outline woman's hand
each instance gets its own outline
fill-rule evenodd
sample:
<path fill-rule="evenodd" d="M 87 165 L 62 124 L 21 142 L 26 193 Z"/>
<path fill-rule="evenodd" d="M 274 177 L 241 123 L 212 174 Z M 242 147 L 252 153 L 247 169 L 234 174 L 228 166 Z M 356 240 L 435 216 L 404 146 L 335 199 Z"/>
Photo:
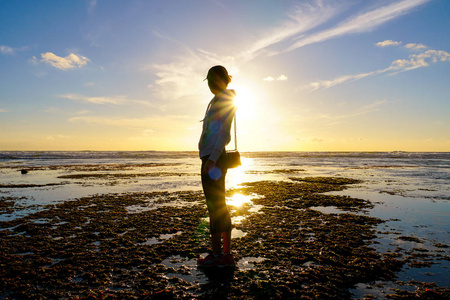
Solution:
<path fill-rule="evenodd" d="M 205 164 L 202 170 L 202 173 L 207 174 L 209 174 L 210 170 L 214 168 L 215 168 L 215 162 L 211 160 L 208 160 Z"/>

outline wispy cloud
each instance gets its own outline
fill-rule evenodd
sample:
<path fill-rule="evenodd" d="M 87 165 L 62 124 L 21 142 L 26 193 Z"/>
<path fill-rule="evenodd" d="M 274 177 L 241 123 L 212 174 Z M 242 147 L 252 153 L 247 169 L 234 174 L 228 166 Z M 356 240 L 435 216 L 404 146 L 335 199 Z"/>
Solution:
<path fill-rule="evenodd" d="M 294 7 L 293 12 L 288 15 L 288 20 L 278 27 L 264 31 L 264 37 L 255 42 L 239 56 L 246 60 L 251 60 L 270 46 L 281 42 L 289 38 L 301 35 L 314 28 L 324 23 L 329 20 L 340 12 L 342 8 L 335 5 L 326 4 L 322 1 L 316 1 L 310 4 L 305 4 Z"/>
<path fill-rule="evenodd" d="M 199 81 L 203 80 L 205 71 L 213 64 L 222 64 L 227 66 L 227 68 L 232 75 L 236 75 L 240 70 L 236 67 L 240 62 L 250 60 L 261 54 L 267 52 L 267 47 L 283 41 L 290 37 L 297 36 L 306 32 L 311 29 L 324 23 L 343 9 L 334 5 L 326 4 L 320 0 L 316 0 L 309 4 L 305 4 L 294 7 L 288 16 L 288 20 L 275 29 L 264 31 L 264 37 L 255 41 L 249 47 L 235 52 L 239 53 L 234 57 L 217 55 L 217 54 L 204 49 L 192 49 L 187 45 L 160 32 L 156 31 L 153 32 L 157 37 L 173 44 L 183 53 L 178 56 L 176 56 L 172 62 L 164 64 L 154 64 L 149 67 L 158 78 L 149 86 L 156 93 L 159 98 L 166 99 L 178 99 L 181 97 L 187 97 L 191 94 L 196 95 L 200 89 Z M 287 80 L 287 77 L 274 77 L 273 80 Z"/>
<path fill-rule="evenodd" d="M 213 64 L 223 64 L 230 68 L 230 74 L 235 74 L 239 71 L 237 67 L 233 70 L 235 66 L 253 59 L 262 54 L 274 55 L 294 50 L 300 47 L 338 37 L 348 34 L 369 31 L 389 21 L 407 13 L 418 6 L 431 0 L 403 0 L 391 2 L 387 5 L 357 14 L 331 27 L 329 24 L 342 12 L 346 9 L 349 3 L 314 0 L 306 4 L 296 6 L 281 25 L 264 31 L 263 37 L 254 41 L 247 47 L 241 50 L 237 49 L 235 57 L 227 57 L 218 55 L 202 49 L 193 49 L 181 42 L 156 31 L 153 33 L 159 38 L 174 44 L 179 49 L 180 55 L 175 57 L 170 63 L 150 65 L 149 69 L 158 77 L 149 87 L 162 99 L 177 99 L 199 92 L 198 84 L 203 78 L 205 70 Z M 331 86 L 351 80 L 357 80 L 383 71 L 381 70 L 364 74 L 350 75 L 333 80 L 327 83 L 318 83 L 318 88 L 325 86 Z M 276 81 L 278 77 L 268 76 L 263 80 L 270 81 Z M 313 30 L 327 25 L 328 29 L 316 32 Z"/>
<path fill-rule="evenodd" d="M 337 85 L 362 79 L 367 77 L 385 73 L 389 75 L 395 75 L 399 73 L 412 70 L 423 67 L 427 67 L 431 64 L 442 62 L 450 61 L 450 53 L 440 50 L 428 50 L 418 54 L 410 54 L 407 59 L 400 59 L 393 61 L 389 67 L 373 71 L 363 73 L 339 76 L 339 77 L 329 80 L 323 80 L 312 82 L 302 88 L 312 91 L 329 88 Z M 421 44 L 406 44 L 409 45 L 422 45 L 416 49 L 428 48 Z"/>
<path fill-rule="evenodd" d="M 379 42 L 375 44 L 376 46 L 381 47 L 393 46 L 397 46 L 401 44 L 402 43 L 398 41 L 388 40 L 384 40 L 386 41 Z"/>
<path fill-rule="evenodd" d="M 49 141 L 52 141 L 62 139 L 66 139 L 70 137 L 65 135 L 59 134 L 58 135 L 46 136 L 45 139 Z"/>
<path fill-rule="evenodd" d="M 88 7 L 88 14 L 92 14 L 94 12 L 97 5 L 97 2 L 99 1 L 95 0 L 91 0 L 90 2 L 89 0 Z"/>
<path fill-rule="evenodd" d="M 385 105 L 387 102 L 387 100 L 378 100 L 371 103 L 361 107 L 357 109 L 350 114 L 345 117 L 352 117 L 362 115 L 364 115 L 372 112 L 379 111 L 379 107 Z"/>
<path fill-rule="evenodd" d="M 17 54 L 15 53 L 19 51 L 24 51 L 28 49 L 30 47 L 26 46 L 20 48 L 16 48 L 5 45 L 0 45 L 0 54 L 11 55 Z"/>
<path fill-rule="evenodd" d="M 390 4 L 357 14 L 345 20 L 330 28 L 317 32 L 313 32 L 314 29 L 330 21 L 345 9 L 345 4 L 336 5 L 339 2 L 326 2 L 317 0 L 309 4 L 304 4 L 295 8 L 286 21 L 281 26 L 264 31 L 264 37 L 256 41 L 238 57 L 250 60 L 263 53 L 274 55 L 291 51 L 304 46 L 324 41 L 345 35 L 370 31 L 385 23 L 409 12 L 419 6 L 432 0 L 402 0 L 393 2 L 389 2 Z M 269 47 L 276 44 L 287 44 L 294 39 L 294 43 L 282 50 L 268 50 Z M 393 41 L 386 41 L 377 46 L 381 47 L 398 43 Z"/>
<path fill-rule="evenodd" d="M 291 51 L 300 47 L 338 37 L 343 35 L 370 31 L 383 24 L 391 20 L 407 13 L 416 7 L 431 0 L 403 0 L 363 13 L 359 14 L 344 21 L 332 28 L 300 38 L 298 41 L 284 51 L 285 52 Z"/>
<path fill-rule="evenodd" d="M 63 95 L 59 95 L 60 98 L 62 98 L 74 101 L 101 105 L 104 104 L 121 105 L 133 103 L 148 106 L 153 106 L 152 104 L 146 101 L 130 99 L 126 96 L 122 95 L 114 96 L 108 96 L 110 97 L 104 96 L 96 97 L 88 96 L 77 94 L 65 94 Z"/>
<path fill-rule="evenodd" d="M 0 53 L 3 54 L 14 54 L 15 52 L 15 51 L 12 47 L 4 45 L 0 45 Z"/>
<path fill-rule="evenodd" d="M 394 61 L 391 65 L 386 71 L 394 71 L 395 73 L 407 71 L 423 67 L 426 67 L 433 63 L 443 62 L 450 61 L 450 53 L 440 50 L 428 50 L 422 53 L 410 55 L 408 59 L 401 59 Z"/>
<path fill-rule="evenodd" d="M 76 94 L 66 94 L 64 95 L 60 95 L 59 97 L 70 100 L 87 103 L 98 104 L 111 104 L 118 105 L 123 104 L 126 102 L 126 98 L 124 96 L 106 97 L 92 97 Z"/>
<path fill-rule="evenodd" d="M 198 56 L 192 56 L 193 60 L 188 61 L 181 58 L 174 61 L 168 64 L 154 64 L 152 67 L 154 74 L 158 77 L 153 83 L 148 86 L 158 98 L 170 101 L 179 99 L 189 95 L 197 90 L 205 75 L 200 75 L 211 65 L 204 62 L 206 61 L 201 62 Z M 196 60 L 198 64 L 193 63 Z"/>
<path fill-rule="evenodd" d="M 188 124 L 193 121 L 184 116 L 166 115 L 167 116 L 162 116 L 143 118 L 117 118 L 97 116 L 80 116 L 69 118 L 69 122 L 81 122 L 85 123 L 94 124 L 104 125 L 116 127 L 137 128 L 142 128 L 148 130 L 154 130 L 161 131 L 163 127 L 171 130 L 177 128 L 184 128 L 186 125 L 186 119 Z M 169 126 L 160 126 L 163 124 L 171 125 Z"/>
<path fill-rule="evenodd" d="M 0 108 L 0 113 L 4 112 L 8 112 L 8 110 Z"/>
<path fill-rule="evenodd" d="M 65 57 L 61 57 L 54 54 L 50 52 L 45 52 L 47 53 L 42 53 L 41 56 L 42 57 L 41 61 L 49 64 L 56 68 L 63 70 L 73 69 L 78 67 L 79 68 L 87 64 L 90 60 L 87 58 L 83 56 L 75 55 L 77 54 L 72 53 Z"/>
<path fill-rule="evenodd" d="M 63 115 L 68 115 L 72 116 L 77 115 L 85 115 L 90 113 L 90 111 L 88 110 L 84 110 L 74 111 L 72 110 L 68 111 L 64 111 L 60 108 L 56 107 L 49 107 L 45 109 L 44 108 L 43 112 L 52 114 Z"/>
<path fill-rule="evenodd" d="M 235 65 L 233 57 L 221 57 L 211 52 L 201 49 L 194 50 L 185 44 L 159 32 L 154 31 L 155 36 L 168 42 L 175 45 L 180 51 L 180 55 L 175 55 L 170 63 L 160 64 L 152 64 L 144 67 L 140 70 L 145 71 L 150 70 L 157 78 L 153 83 L 148 85 L 158 98 L 166 100 L 176 100 L 182 97 L 188 97 L 191 95 L 197 95 L 200 90 L 200 86 L 203 86 L 202 81 L 206 75 L 206 70 L 214 64 L 219 64 L 226 65 L 229 73 L 235 75 L 233 67 Z"/>
<path fill-rule="evenodd" d="M 328 29 L 316 32 L 312 32 L 315 28 L 325 24 L 344 10 L 344 6 L 316 0 L 310 4 L 306 4 L 296 7 L 293 13 L 290 14 L 287 21 L 280 26 L 264 32 L 264 37 L 256 41 L 238 57 L 250 60 L 263 53 L 274 55 L 291 51 L 304 46 L 324 41 L 345 35 L 370 31 L 383 24 L 407 13 L 418 6 L 431 1 L 429 0 L 402 0 L 355 15 Z M 282 50 L 268 50 L 269 47 L 276 44 L 284 44 L 289 43 L 292 39 L 296 42 Z M 378 46 L 387 46 L 389 42 L 394 43 L 398 43 L 393 41 L 386 41 L 385 45 L 381 44 Z"/>
<path fill-rule="evenodd" d="M 275 78 L 276 77 L 268 76 L 263 79 L 265 81 L 271 82 L 274 81 L 284 81 L 288 80 L 288 78 L 285 74 L 281 75 Z"/>
<path fill-rule="evenodd" d="M 427 48 L 428 47 L 423 44 L 409 43 L 410 44 L 406 44 L 405 47 L 412 50 L 419 50 L 419 51 Z"/>
<path fill-rule="evenodd" d="M 386 68 L 385 70 L 381 70 L 363 73 L 358 74 L 346 75 L 341 76 L 330 80 L 322 80 L 309 83 L 305 88 L 311 91 L 313 91 L 324 88 L 330 88 L 337 85 L 348 82 L 354 81 L 370 76 L 385 72 Z"/>

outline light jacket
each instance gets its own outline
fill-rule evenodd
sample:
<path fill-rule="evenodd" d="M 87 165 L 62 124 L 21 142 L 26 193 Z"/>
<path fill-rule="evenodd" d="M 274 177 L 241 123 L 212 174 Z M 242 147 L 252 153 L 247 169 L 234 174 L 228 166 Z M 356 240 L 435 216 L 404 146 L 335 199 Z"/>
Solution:
<path fill-rule="evenodd" d="M 224 150 L 226 145 L 231 141 L 230 131 L 233 118 L 236 108 L 234 104 L 235 91 L 227 89 L 216 95 L 209 104 L 203 120 L 203 129 L 198 146 L 200 159 L 209 155 L 209 160 L 216 162 Z"/>

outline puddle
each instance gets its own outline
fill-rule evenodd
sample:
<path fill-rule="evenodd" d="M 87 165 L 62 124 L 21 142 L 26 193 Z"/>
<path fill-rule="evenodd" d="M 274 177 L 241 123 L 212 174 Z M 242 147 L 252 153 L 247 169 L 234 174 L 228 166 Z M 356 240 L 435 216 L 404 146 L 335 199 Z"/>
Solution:
<path fill-rule="evenodd" d="M 253 205 L 249 210 L 249 212 L 259 213 L 260 211 L 264 206 L 262 205 Z"/>
<path fill-rule="evenodd" d="M 226 202 L 228 206 L 239 207 L 245 205 L 247 205 L 251 207 L 250 209 L 256 209 L 256 211 L 260 210 L 263 206 L 253 204 L 253 199 L 259 199 L 265 197 L 260 195 L 253 193 L 249 195 L 245 195 L 237 193 L 235 194 L 234 194 L 230 197 L 226 197 Z"/>
<path fill-rule="evenodd" d="M 256 264 L 261 262 L 265 260 L 265 258 L 261 257 L 243 257 L 237 262 L 237 266 L 241 271 L 252 270 L 256 268 Z"/>
<path fill-rule="evenodd" d="M 11 230 L 11 231 L 20 226 L 20 224 L 15 226 L 10 227 L 0 228 L 0 231 Z"/>
<path fill-rule="evenodd" d="M 37 224 L 45 224 L 50 223 L 50 220 L 49 219 L 45 219 L 41 218 L 43 219 L 38 219 L 32 220 L 32 223 Z"/>
<path fill-rule="evenodd" d="M 254 193 L 250 195 L 234 194 L 233 196 L 225 198 L 228 206 L 231 213 L 235 211 L 240 213 L 236 216 L 232 217 L 232 224 L 241 224 L 246 218 L 248 213 L 260 213 L 260 210 L 265 206 L 253 204 L 252 200 L 258 198 L 262 198 L 263 196 L 258 195 Z M 232 238 L 239 238 L 245 236 L 245 233 L 239 230 L 233 230 L 232 234 Z M 244 210 L 246 215 L 241 215 L 240 209 L 244 208 Z"/>
<path fill-rule="evenodd" d="M 65 259 L 54 258 L 50 258 L 51 262 L 51 264 L 46 266 L 49 267 L 50 267 L 54 265 L 59 263 L 60 262 L 65 261 Z"/>
<path fill-rule="evenodd" d="M 142 243 L 139 243 L 139 245 L 149 245 L 160 244 L 164 242 L 162 241 L 157 238 L 154 237 L 152 238 L 147 239 L 147 241 Z"/>
<path fill-rule="evenodd" d="M 325 214 L 336 214 L 349 213 L 346 211 L 344 211 L 333 206 L 312 206 L 314 207 L 310 207 L 310 209 L 318 211 Z"/>
<path fill-rule="evenodd" d="M 177 256 L 172 256 L 163 260 L 161 263 L 163 265 L 167 268 L 171 268 L 166 275 L 169 278 L 176 277 L 191 283 L 197 283 L 204 284 L 208 282 L 207 276 L 197 268 L 197 263 L 196 259 L 190 259 L 186 258 L 176 255 Z"/>
<path fill-rule="evenodd" d="M 136 214 L 141 213 L 147 211 L 156 210 L 157 208 L 153 206 L 154 207 L 148 206 L 136 205 L 126 206 L 126 210 L 128 214 Z"/>
<path fill-rule="evenodd" d="M 242 231 L 237 229 L 233 229 L 231 233 L 231 238 L 233 239 L 237 238 L 241 238 L 245 236 L 248 233 L 246 233 Z"/>
<path fill-rule="evenodd" d="M 232 224 L 241 224 L 244 219 L 245 221 L 246 217 L 244 216 L 235 216 L 237 217 L 232 217 L 231 220 L 232 220 Z"/>
<path fill-rule="evenodd" d="M 370 283 L 357 283 L 354 288 L 350 290 L 353 294 L 356 299 L 360 299 L 366 295 L 370 295 L 376 298 L 373 299 L 386 299 L 386 295 L 391 294 L 393 290 L 398 289 L 406 290 L 413 293 L 416 287 L 404 285 L 400 285 L 394 282 L 378 281 Z"/>
<path fill-rule="evenodd" d="M 29 255 L 33 255 L 36 253 L 32 252 L 25 252 L 21 253 L 14 253 L 14 255 L 20 256 Z"/>
<path fill-rule="evenodd" d="M 167 240 L 177 235 L 181 235 L 183 233 L 182 231 L 178 231 L 178 232 L 171 234 L 163 234 L 159 236 L 159 239 L 162 240 Z"/>
<path fill-rule="evenodd" d="M 233 196 L 229 197 L 227 197 L 226 201 L 227 205 L 237 207 L 239 207 L 245 204 L 250 204 L 252 203 L 251 199 L 255 197 L 251 196 L 248 196 L 240 194 L 234 194 Z"/>
<path fill-rule="evenodd" d="M 178 232 L 171 234 L 162 234 L 158 237 L 154 237 L 147 239 L 148 240 L 142 243 L 139 243 L 139 245 L 149 245 L 160 244 L 164 242 L 166 240 L 168 240 L 174 237 L 175 236 L 180 235 L 184 232 L 181 231 L 178 231 Z"/>
<path fill-rule="evenodd" d="M 148 211 L 156 210 L 160 208 L 167 207 L 175 207 L 173 208 L 187 207 L 195 205 L 199 203 L 194 201 L 195 202 L 178 201 L 174 200 L 166 203 L 149 203 L 146 205 L 134 205 L 128 206 L 126 207 L 127 213 L 132 214 L 136 214 Z"/>

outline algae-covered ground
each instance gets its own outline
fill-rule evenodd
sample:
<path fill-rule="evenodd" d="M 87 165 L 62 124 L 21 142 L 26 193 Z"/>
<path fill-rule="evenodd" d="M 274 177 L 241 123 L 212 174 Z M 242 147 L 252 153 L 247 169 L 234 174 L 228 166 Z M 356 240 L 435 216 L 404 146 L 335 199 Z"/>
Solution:
<path fill-rule="evenodd" d="M 399 249 L 381 254 L 373 248 L 378 225 L 385 221 L 364 214 L 373 206 L 369 201 L 342 196 L 323 194 L 332 191 L 339 191 L 360 181 L 338 177 L 310 177 L 306 178 L 293 178 L 289 181 L 263 181 L 243 184 L 238 188 L 227 192 L 229 196 L 240 194 L 252 200 L 239 206 L 230 207 L 237 237 L 233 239 L 233 252 L 238 265 L 234 268 L 211 268 L 203 270 L 196 267 L 196 259 L 209 249 L 207 214 L 202 193 L 197 191 L 112 194 L 97 195 L 49 206 L 44 210 L 16 220 L 0 222 L 0 298 L 7 299 L 262 299 L 349 299 L 356 284 L 395 281 L 399 270 L 406 265 L 430 264 L 427 253 L 407 252 Z M 384 297 L 395 299 L 440 299 L 448 297 L 449 289 L 428 283 L 414 282 L 418 289 L 411 291 L 405 287 L 413 283 L 404 282 L 405 288 L 393 290 Z M 322 213 L 314 207 L 334 207 L 340 209 L 342 213 Z M 0 207 L 2 211 L 11 210 L 12 199 L 3 199 Z M 363 296 L 369 300 L 375 297 L 368 294 Z M 443 255 L 432 259 L 449 259 Z"/>

